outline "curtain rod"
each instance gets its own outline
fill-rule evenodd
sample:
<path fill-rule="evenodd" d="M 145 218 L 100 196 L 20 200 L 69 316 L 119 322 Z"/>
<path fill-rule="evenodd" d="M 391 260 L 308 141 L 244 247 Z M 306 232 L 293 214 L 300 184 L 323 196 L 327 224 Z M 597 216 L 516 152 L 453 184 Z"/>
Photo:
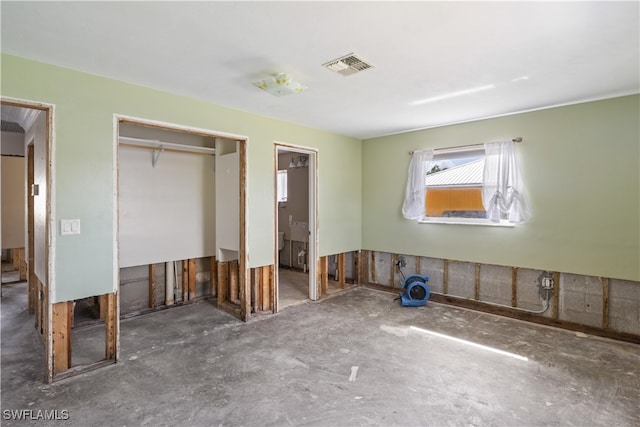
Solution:
<path fill-rule="evenodd" d="M 449 147 L 437 148 L 433 150 L 436 151 L 445 151 L 458 149 L 463 148 L 468 148 L 477 147 L 479 148 L 483 146 L 483 144 L 469 144 L 465 145 L 462 145 Z M 516 137 L 511 140 L 516 143 L 519 143 L 523 141 L 523 137 Z M 414 150 L 407 152 L 411 155 L 416 151 Z"/>

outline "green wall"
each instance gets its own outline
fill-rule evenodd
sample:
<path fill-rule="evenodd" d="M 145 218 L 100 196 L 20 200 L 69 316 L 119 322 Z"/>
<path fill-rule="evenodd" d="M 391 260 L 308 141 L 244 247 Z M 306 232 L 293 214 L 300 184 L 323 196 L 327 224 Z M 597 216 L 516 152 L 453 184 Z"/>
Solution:
<path fill-rule="evenodd" d="M 319 149 L 319 256 L 360 249 L 361 243 L 361 141 L 351 138 L 237 111 L 192 99 L 4 54 L 1 65 L 2 96 L 55 104 L 54 191 L 54 223 L 59 227 L 59 219 L 80 218 L 82 235 L 62 236 L 56 229 L 55 248 L 55 283 L 52 303 L 112 292 L 114 285 L 113 268 L 113 194 L 115 190 L 113 176 L 113 114 L 119 114 L 248 136 L 248 220 L 249 267 L 274 264 L 274 140 Z"/>
<path fill-rule="evenodd" d="M 363 249 L 492 264 L 522 267 L 640 281 L 640 168 L 639 95 L 580 104 L 377 138 L 363 141 Z M 441 224 L 419 224 L 402 218 L 401 209 L 410 157 L 408 150 L 445 147 L 507 139 L 522 136 L 525 141 L 517 147 L 533 210 L 531 221 L 513 228 Z"/>

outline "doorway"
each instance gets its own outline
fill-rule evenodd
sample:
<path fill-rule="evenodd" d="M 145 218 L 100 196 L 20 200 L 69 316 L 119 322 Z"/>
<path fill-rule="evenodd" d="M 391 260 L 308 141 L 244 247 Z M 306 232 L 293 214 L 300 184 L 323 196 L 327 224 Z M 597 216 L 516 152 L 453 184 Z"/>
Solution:
<path fill-rule="evenodd" d="M 317 228 L 317 151 L 310 148 L 279 143 L 275 143 L 275 196 L 274 200 L 275 218 L 275 262 L 276 266 L 274 276 L 277 293 L 276 312 L 280 309 L 305 301 L 318 299 L 317 274 L 317 251 L 318 247 Z"/>
<path fill-rule="evenodd" d="M 53 180 L 53 161 L 49 158 L 54 145 L 53 136 L 53 105 L 4 97 L 0 100 L 2 121 L 2 149 L 3 167 L 6 160 L 22 162 L 19 171 L 8 177 L 3 176 L 3 209 L 1 242 L 3 250 L 3 259 L 10 254 L 17 272 L 17 282 L 11 286 L 20 287 L 20 304 L 25 304 L 28 312 L 35 314 L 35 327 L 42 336 L 45 344 L 45 373 L 47 381 L 51 381 L 53 373 L 52 369 L 53 357 L 51 334 L 45 333 L 51 322 L 50 297 L 53 285 L 50 281 L 51 272 L 54 266 L 50 259 L 50 249 L 54 243 L 55 236 L 51 231 L 52 203 L 50 190 Z M 19 194 L 19 200 L 5 206 L 5 184 L 10 184 Z M 10 208 L 13 212 L 5 217 L 5 208 Z"/>
<path fill-rule="evenodd" d="M 249 320 L 251 302 L 246 272 L 246 137 L 186 126 L 131 117 L 115 115 L 118 189 L 114 203 L 118 224 L 114 237 L 118 242 L 116 258 L 118 262 L 116 276 L 120 276 L 119 311 L 146 311 L 208 299 L 214 301 L 217 306 L 243 320 Z M 137 278 L 144 277 L 149 280 L 140 282 Z"/>

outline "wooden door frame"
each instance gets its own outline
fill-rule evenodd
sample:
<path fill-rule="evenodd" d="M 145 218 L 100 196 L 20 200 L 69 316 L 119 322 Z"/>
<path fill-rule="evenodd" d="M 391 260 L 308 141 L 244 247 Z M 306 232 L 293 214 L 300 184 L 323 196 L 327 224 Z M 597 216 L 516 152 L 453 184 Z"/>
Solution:
<path fill-rule="evenodd" d="M 309 297 L 312 301 L 320 298 L 318 274 L 319 251 L 318 204 L 319 197 L 318 188 L 318 162 L 319 150 L 315 148 L 275 141 L 274 144 L 274 228 L 273 232 L 274 238 L 274 264 L 278 257 L 278 212 L 277 189 L 278 155 L 278 151 L 294 152 L 300 154 L 305 154 L 309 156 L 309 215 L 308 219 L 310 235 L 309 242 Z M 278 265 L 274 265 L 274 313 L 279 311 L 279 284 Z"/>
<path fill-rule="evenodd" d="M 15 107 L 44 111 L 46 115 L 45 120 L 45 158 L 46 202 L 45 225 L 45 262 L 47 266 L 43 285 L 47 290 L 43 296 L 44 300 L 44 328 L 43 332 L 45 347 L 45 380 L 50 383 L 53 381 L 53 346 L 51 304 L 55 289 L 55 243 L 56 239 L 54 219 L 55 220 L 55 138 L 55 105 L 35 101 L 1 96 L 0 104 Z M 34 267 L 29 265 L 30 271 Z"/>

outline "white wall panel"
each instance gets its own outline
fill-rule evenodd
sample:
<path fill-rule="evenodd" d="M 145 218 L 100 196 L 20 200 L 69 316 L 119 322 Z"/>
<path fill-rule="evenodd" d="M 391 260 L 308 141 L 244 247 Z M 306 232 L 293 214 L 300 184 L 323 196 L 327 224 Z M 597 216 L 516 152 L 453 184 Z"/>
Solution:
<path fill-rule="evenodd" d="M 121 146 L 119 152 L 119 257 L 120 267 L 126 267 L 215 255 L 215 190 L 214 157 L 189 153 L 162 152 L 155 167 L 152 166 L 152 151 Z"/>

